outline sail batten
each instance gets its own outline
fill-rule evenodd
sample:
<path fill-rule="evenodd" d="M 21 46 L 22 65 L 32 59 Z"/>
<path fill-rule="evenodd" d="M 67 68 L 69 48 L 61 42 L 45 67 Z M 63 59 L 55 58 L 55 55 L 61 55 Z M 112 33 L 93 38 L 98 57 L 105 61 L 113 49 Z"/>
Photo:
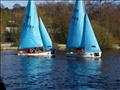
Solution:
<path fill-rule="evenodd" d="M 43 46 L 43 44 L 39 31 L 39 24 L 37 12 L 36 7 L 34 0 L 29 0 L 28 3 L 26 10 L 26 13 L 24 18 L 24 22 L 22 28 L 20 39 L 20 44 L 19 48 L 23 48 L 22 49 L 26 48 L 41 47 Z"/>

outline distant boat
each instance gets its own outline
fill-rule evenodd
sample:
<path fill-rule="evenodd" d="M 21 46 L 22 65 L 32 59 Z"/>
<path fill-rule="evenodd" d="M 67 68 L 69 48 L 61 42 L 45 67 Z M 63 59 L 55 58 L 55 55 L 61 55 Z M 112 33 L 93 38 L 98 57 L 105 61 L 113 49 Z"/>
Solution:
<path fill-rule="evenodd" d="M 54 47 L 51 39 L 43 23 L 41 17 L 39 20 L 38 17 L 36 7 L 34 0 L 29 0 L 28 3 L 26 10 L 26 15 L 25 13 L 24 21 L 21 33 L 20 39 L 20 43 L 18 53 L 18 55 L 22 55 L 35 56 L 50 56 L 54 54 L 55 54 Z"/>
<path fill-rule="evenodd" d="M 97 58 L 101 57 L 101 53 L 102 53 L 96 38 L 94 33 L 93 30 L 91 23 L 87 14 L 85 11 L 85 9 L 84 2 L 81 0 L 76 0 L 74 11 L 71 19 L 70 29 L 68 35 L 67 43 L 67 47 L 68 49 L 72 49 L 72 51 L 67 52 L 67 56 L 73 56 L 88 57 L 94 57 L 92 58 L 96 57 L 95 58 L 99 57 Z"/>

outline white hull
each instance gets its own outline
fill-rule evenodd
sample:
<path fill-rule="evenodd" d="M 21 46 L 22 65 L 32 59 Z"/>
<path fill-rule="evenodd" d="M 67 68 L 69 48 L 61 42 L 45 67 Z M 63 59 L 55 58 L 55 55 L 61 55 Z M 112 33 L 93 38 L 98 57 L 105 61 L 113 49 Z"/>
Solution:
<path fill-rule="evenodd" d="M 46 52 L 48 51 L 44 52 L 36 53 L 18 53 L 18 56 L 52 56 L 54 54 L 51 54 L 51 51 Z"/>
<path fill-rule="evenodd" d="M 77 53 L 75 52 L 69 52 L 65 54 L 69 57 L 79 57 L 92 58 L 100 58 L 102 53 L 100 52 L 97 53 L 91 52 L 90 53 L 86 52 Z"/>

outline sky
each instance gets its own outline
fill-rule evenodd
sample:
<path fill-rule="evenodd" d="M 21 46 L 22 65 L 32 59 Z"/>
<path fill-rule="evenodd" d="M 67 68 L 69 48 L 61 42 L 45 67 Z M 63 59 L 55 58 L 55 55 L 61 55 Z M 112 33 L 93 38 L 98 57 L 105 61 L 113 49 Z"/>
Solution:
<path fill-rule="evenodd" d="M 9 8 L 12 9 L 14 4 L 16 4 L 16 3 L 21 5 L 22 6 L 26 6 L 28 1 L 26 0 L 2 0 L 1 2 L 4 6 Z M 35 2 L 39 4 L 39 1 L 38 0 Z M 41 2 L 41 1 L 40 0 L 40 2 Z"/>
<path fill-rule="evenodd" d="M 16 4 L 16 3 L 21 5 L 22 6 L 26 6 L 28 1 L 29 0 L 1 0 L 1 2 L 4 6 L 10 8 L 8 9 L 12 9 L 14 4 Z M 35 0 L 36 4 L 42 3 L 46 0 Z M 53 2 L 60 1 L 62 0 L 56 0 L 54 1 L 50 0 Z M 70 3 L 72 0 L 69 0 Z M 49 0 L 47 0 L 49 1 L 51 1 Z"/>
<path fill-rule="evenodd" d="M 21 5 L 22 6 L 26 6 L 28 1 L 29 0 L 1 0 L 1 2 L 4 6 L 10 8 L 8 9 L 12 9 L 14 4 L 16 4 L 16 3 Z M 37 4 L 44 2 L 46 0 L 35 0 L 36 1 L 36 5 Z M 114 1 L 120 2 L 120 0 L 111 0 Z M 59 1 L 63 1 L 61 0 L 56 0 L 54 1 L 51 2 Z M 68 0 L 70 2 L 74 0 Z M 51 0 L 47 0 L 49 1 Z"/>

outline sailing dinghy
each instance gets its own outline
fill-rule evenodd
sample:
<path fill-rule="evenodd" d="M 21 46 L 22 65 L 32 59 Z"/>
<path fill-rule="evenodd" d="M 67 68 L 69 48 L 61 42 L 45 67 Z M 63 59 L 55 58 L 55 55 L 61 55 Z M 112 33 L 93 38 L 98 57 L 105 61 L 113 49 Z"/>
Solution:
<path fill-rule="evenodd" d="M 31 56 L 50 56 L 55 54 L 55 52 L 53 44 L 51 39 L 45 27 L 41 18 L 39 20 L 38 17 L 36 7 L 34 0 L 29 0 L 28 3 L 26 10 L 26 15 L 25 13 L 24 21 L 21 33 L 20 39 L 20 43 L 18 51 L 18 55 Z"/>
<path fill-rule="evenodd" d="M 67 56 L 85 57 L 99 58 L 101 57 L 101 53 L 102 53 L 96 38 L 94 33 L 93 30 L 90 20 L 86 12 L 85 13 L 85 9 L 84 2 L 81 0 L 76 0 L 74 11 L 71 19 L 70 28 L 68 35 L 67 44 L 67 48 L 72 50 L 68 51 L 70 52 L 67 52 Z"/>

